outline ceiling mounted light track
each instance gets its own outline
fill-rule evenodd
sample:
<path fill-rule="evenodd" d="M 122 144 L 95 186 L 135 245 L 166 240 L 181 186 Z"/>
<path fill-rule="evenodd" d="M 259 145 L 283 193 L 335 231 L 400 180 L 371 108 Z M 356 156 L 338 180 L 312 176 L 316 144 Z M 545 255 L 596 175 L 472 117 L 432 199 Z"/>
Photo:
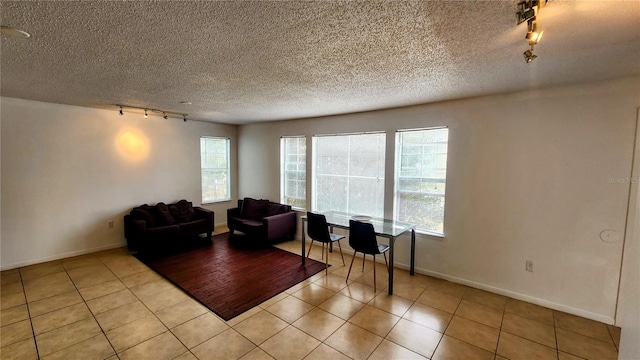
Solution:
<path fill-rule="evenodd" d="M 148 112 L 157 113 L 162 114 L 163 119 L 167 119 L 170 117 L 175 117 L 179 118 L 181 117 L 186 123 L 188 114 L 164 110 L 148 108 L 144 107 L 133 106 L 120 104 L 113 105 L 119 107 L 119 113 L 121 116 L 124 115 L 123 109 L 129 109 L 140 110 L 144 111 L 144 118 L 147 119 L 149 115 Z"/>
<path fill-rule="evenodd" d="M 545 6 L 548 0 L 523 0 L 517 4 L 516 20 L 518 25 L 524 22 L 527 22 L 527 33 L 525 37 L 527 40 L 530 48 L 523 53 L 525 60 L 528 64 L 538 57 L 533 54 L 534 49 L 542 37 L 543 31 L 538 30 L 538 22 L 537 17 L 541 8 Z"/>

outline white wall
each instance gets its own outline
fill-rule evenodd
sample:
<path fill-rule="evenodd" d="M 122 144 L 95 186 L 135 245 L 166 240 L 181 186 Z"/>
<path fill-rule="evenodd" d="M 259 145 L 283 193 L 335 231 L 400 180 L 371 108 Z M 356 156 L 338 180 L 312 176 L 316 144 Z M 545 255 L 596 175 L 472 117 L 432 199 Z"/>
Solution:
<path fill-rule="evenodd" d="M 279 199 L 279 140 L 281 136 L 318 134 L 383 130 L 391 137 L 397 129 L 447 125 L 450 129 L 450 136 L 444 240 L 427 237 L 418 238 L 416 266 L 420 271 L 609 323 L 614 322 L 622 249 L 622 237 L 613 243 L 603 242 L 598 235 L 602 230 L 611 229 L 622 235 L 624 231 L 629 185 L 608 182 L 608 178 L 630 177 L 634 136 L 635 110 L 638 105 L 639 78 L 631 78 L 615 81 L 476 98 L 381 111 L 313 119 L 246 125 L 238 128 L 239 196 Z M 408 264 L 408 241 L 399 240 L 396 262 Z M 535 273 L 524 271 L 526 259 L 535 261 Z M 387 216 L 393 189 L 387 186 Z M 393 178 L 392 167 L 387 166 L 386 178 Z M 393 159 L 393 149 L 387 149 L 387 159 Z"/>
<path fill-rule="evenodd" d="M 201 206 L 199 136 L 217 136 L 230 137 L 232 144 L 232 177 L 237 180 L 236 127 L 216 124 L 151 116 L 146 121 L 140 114 L 126 113 L 121 117 L 116 110 L 103 110 L 23 100 L 3 97 L 1 101 L 1 222 L 2 226 L 1 251 L 1 265 L 3 269 L 124 245 L 123 217 L 133 207 L 143 203 L 172 202 L 185 198 Z M 226 209 L 236 203 L 233 201 L 204 206 L 215 211 L 215 223 L 226 222 Z M 232 194 L 237 194 L 237 183 L 232 185 Z M 114 221 L 114 229 L 107 228 L 110 220 Z"/>

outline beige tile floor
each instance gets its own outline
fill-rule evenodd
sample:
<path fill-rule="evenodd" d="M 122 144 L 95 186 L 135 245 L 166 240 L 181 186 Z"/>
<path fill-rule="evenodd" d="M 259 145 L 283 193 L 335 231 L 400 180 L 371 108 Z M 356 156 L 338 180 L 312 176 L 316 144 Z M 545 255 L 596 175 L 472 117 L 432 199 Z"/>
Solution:
<path fill-rule="evenodd" d="M 1 272 L 0 353 L 1 359 L 249 359 L 581 359 L 616 359 L 620 329 L 600 323 L 502 296 L 422 275 L 410 276 L 403 270 L 396 269 L 394 296 L 386 295 L 385 264 L 378 264 L 377 292 L 373 290 L 373 262 L 366 261 L 364 273 L 358 258 L 349 280 L 345 281 L 348 266 L 343 266 L 337 253 L 331 254 L 332 265 L 327 276 L 324 271 L 233 319 L 226 322 L 139 262 L 124 249 L 116 249 Z M 298 253 L 300 242 L 294 241 L 280 244 L 281 248 Z M 314 246 L 311 257 L 320 258 L 321 250 Z"/>

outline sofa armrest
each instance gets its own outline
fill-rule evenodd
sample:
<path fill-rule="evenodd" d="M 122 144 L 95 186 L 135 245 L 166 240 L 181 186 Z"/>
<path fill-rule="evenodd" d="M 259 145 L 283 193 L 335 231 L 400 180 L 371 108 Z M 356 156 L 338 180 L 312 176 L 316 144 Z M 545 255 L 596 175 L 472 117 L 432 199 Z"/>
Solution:
<path fill-rule="evenodd" d="M 141 242 L 147 230 L 147 225 L 144 220 L 136 219 L 130 215 L 124 215 L 124 228 L 125 236 L 129 249 L 134 250 L 138 250 L 140 242 Z"/>
<path fill-rule="evenodd" d="M 283 213 L 263 218 L 263 223 L 266 229 L 267 240 L 273 240 L 285 237 L 293 237 L 295 235 L 297 218 L 296 212 L 291 211 L 289 212 Z"/>
<path fill-rule="evenodd" d="M 208 226 L 210 226 L 210 229 L 213 230 L 215 222 L 214 223 L 215 216 L 214 212 L 208 209 L 207 209 L 200 207 L 193 207 L 195 213 L 198 218 L 203 218 L 207 220 Z"/>
<path fill-rule="evenodd" d="M 144 220 L 136 219 L 129 215 L 124 215 L 124 222 L 125 238 L 135 237 L 144 234 L 147 230 L 147 225 Z"/>
<path fill-rule="evenodd" d="M 241 218 L 241 208 L 237 207 L 235 208 L 233 208 L 227 209 L 227 218 L 232 217 Z"/>

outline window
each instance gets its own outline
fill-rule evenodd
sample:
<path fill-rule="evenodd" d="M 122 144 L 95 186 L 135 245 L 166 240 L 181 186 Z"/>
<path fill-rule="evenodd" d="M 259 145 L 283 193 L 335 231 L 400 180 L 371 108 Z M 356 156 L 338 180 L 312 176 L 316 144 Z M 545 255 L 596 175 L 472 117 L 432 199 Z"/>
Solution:
<path fill-rule="evenodd" d="M 396 151 L 396 173 L 394 206 L 396 219 L 417 224 L 417 230 L 443 235 L 448 137 L 448 128 L 434 128 L 429 129 L 401 131 L 397 132 Z"/>
<path fill-rule="evenodd" d="M 321 136 L 314 136 L 314 152 L 313 204 L 314 210 L 321 211 L 333 210 L 382 217 L 384 210 L 385 137 L 384 132 L 364 134 Z"/>
<path fill-rule="evenodd" d="M 201 156 L 202 202 L 207 203 L 230 200 L 231 196 L 230 191 L 230 156 L 229 154 L 230 142 L 229 138 L 201 137 L 200 140 Z"/>
<path fill-rule="evenodd" d="M 281 138 L 281 203 L 290 205 L 295 208 L 306 209 L 306 137 L 301 136 L 297 137 L 285 137 Z"/>

